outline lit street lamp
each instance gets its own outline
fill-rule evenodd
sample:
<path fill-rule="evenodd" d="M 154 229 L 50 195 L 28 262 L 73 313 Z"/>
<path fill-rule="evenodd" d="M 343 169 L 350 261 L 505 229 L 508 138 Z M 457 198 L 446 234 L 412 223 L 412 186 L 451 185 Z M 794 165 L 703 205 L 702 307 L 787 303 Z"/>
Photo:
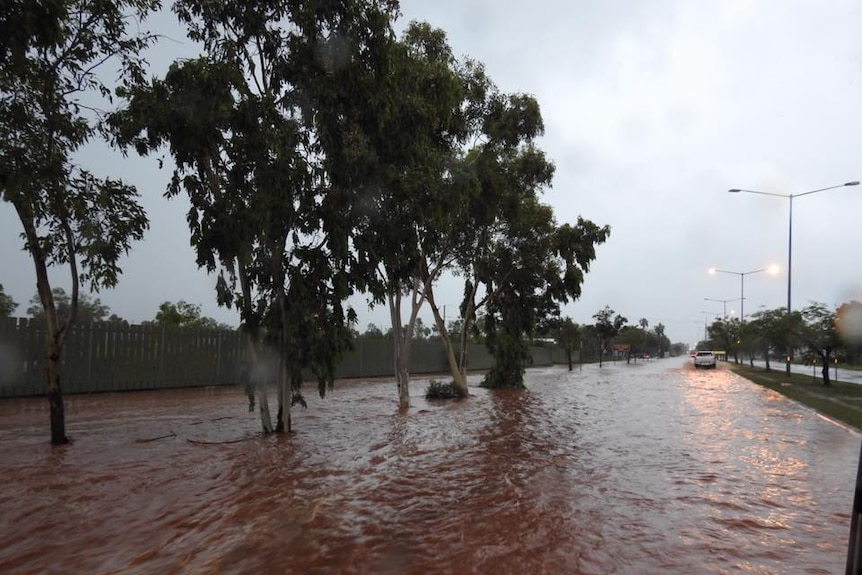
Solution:
<path fill-rule="evenodd" d="M 791 303 L 792 250 L 793 199 L 796 197 L 801 197 L 828 190 L 849 186 L 855 186 L 859 185 L 860 181 L 851 181 L 846 183 L 813 190 L 797 194 L 784 194 L 744 189 L 733 189 L 727 190 L 731 193 L 748 193 L 785 198 L 789 200 L 788 250 L 787 289 L 787 311 L 788 317 L 792 310 Z M 790 350 L 788 348 L 786 358 L 786 374 L 790 376 Z"/>
<path fill-rule="evenodd" d="M 710 274 L 723 273 L 737 275 L 740 277 L 740 284 L 741 288 L 740 295 L 740 320 L 744 323 L 744 277 L 747 275 L 763 272 L 768 272 L 773 275 L 778 272 L 778 267 L 773 265 L 769 267 L 745 272 L 731 271 L 712 268 L 708 270 Z"/>
<path fill-rule="evenodd" d="M 726 305 L 728 302 L 741 301 L 741 298 L 730 299 L 726 300 L 705 297 L 704 300 L 707 301 L 719 302 L 723 304 L 723 319 L 727 320 L 727 312 Z"/>

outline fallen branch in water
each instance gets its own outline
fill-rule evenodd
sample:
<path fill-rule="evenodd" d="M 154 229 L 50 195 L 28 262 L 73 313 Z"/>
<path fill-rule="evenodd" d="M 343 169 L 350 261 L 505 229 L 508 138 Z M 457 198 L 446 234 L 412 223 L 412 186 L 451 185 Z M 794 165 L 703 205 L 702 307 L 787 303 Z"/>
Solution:
<path fill-rule="evenodd" d="M 225 416 L 221 417 L 209 420 L 209 422 L 213 422 L 228 419 L 234 419 L 234 416 Z M 198 421 L 194 422 L 189 424 L 190 425 L 199 425 L 205 423 L 205 421 Z"/>
<path fill-rule="evenodd" d="M 187 438 L 186 441 L 194 444 L 211 445 L 232 444 L 247 441 L 255 438 L 250 436 L 249 438 L 245 438 L 233 440 L 219 441 L 209 441 L 195 440 Z"/>
<path fill-rule="evenodd" d="M 171 431 L 171 433 L 166 435 L 156 437 L 147 439 L 140 439 L 136 440 L 136 443 L 146 443 L 155 441 L 168 438 L 177 437 L 175 432 Z"/>

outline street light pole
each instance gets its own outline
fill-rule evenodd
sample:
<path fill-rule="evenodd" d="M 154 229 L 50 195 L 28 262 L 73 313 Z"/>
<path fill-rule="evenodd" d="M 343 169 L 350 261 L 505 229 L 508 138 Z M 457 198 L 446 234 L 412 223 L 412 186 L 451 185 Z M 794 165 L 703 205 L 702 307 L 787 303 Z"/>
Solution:
<path fill-rule="evenodd" d="M 783 194 L 744 189 L 731 189 L 727 191 L 730 193 L 748 193 L 785 198 L 789 200 L 788 248 L 787 285 L 787 310 L 788 318 L 792 310 L 791 292 L 792 280 L 792 232 L 793 210 L 793 198 L 800 197 L 828 190 L 850 186 L 858 186 L 860 181 L 850 181 L 843 184 L 835 185 L 809 191 L 798 194 Z M 789 343 L 786 358 L 786 374 L 790 376 L 790 371 L 791 349 Z"/>
<path fill-rule="evenodd" d="M 710 315 L 717 318 L 717 314 L 707 311 L 703 311 L 700 313 L 704 314 L 704 341 L 707 341 L 709 339 L 708 336 L 707 315 Z"/>
<path fill-rule="evenodd" d="M 724 300 L 725 299 L 720 299 L 705 297 L 704 300 L 709 301 L 719 302 L 723 304 L 723 319 L 726 320 L 727 316 L 726 304 L 729 302 L 740 301 L 741 298 L 730 299 Z"/>
<path fill-rule="evenodd" d="M 723 270 L 714 268 L 710 268 L 708 271 L 712 274 L 719 273 L 723 273 L 737 275 L 740 277 L 740 285 L 741 289 L 740 294 L 740 319 L 743 324 L 744 322 L 744 276 L 766 271 L 773 273 L 777 272 L 777 268 L 774 266 L 770 266 L 769 268 L 765 268 L 743 272 Z"/>

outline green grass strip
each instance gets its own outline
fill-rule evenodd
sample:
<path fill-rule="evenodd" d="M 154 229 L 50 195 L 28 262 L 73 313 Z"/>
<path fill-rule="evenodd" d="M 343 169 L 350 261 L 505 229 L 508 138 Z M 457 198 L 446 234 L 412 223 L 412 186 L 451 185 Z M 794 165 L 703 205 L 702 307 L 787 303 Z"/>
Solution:
<path fill-rule="evenodd" d="M 764 368 L 726 363 L 731 370 L 754 383 L 771 389 L 787 397 L 812 408 L 826 416 L 844 423 L 862 431 L 862 385 L 831 381 L 831 387 L 824 386 L 819 368 L 816 379 L 810 375 L 794 373 L 787 377 L 782 364 L 768 372 Z"/>

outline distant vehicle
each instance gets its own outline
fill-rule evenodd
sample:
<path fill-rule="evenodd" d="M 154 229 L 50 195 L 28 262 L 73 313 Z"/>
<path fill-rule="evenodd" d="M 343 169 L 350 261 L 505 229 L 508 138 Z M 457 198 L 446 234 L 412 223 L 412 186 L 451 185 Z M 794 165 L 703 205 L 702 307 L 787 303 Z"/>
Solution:
<path fill-rule="evenodd" d="M 698 351 L 694 357 L 694 364 L 695 368 L 716 368 L 716 359 L 714 353 L 711 351 Z"/>

